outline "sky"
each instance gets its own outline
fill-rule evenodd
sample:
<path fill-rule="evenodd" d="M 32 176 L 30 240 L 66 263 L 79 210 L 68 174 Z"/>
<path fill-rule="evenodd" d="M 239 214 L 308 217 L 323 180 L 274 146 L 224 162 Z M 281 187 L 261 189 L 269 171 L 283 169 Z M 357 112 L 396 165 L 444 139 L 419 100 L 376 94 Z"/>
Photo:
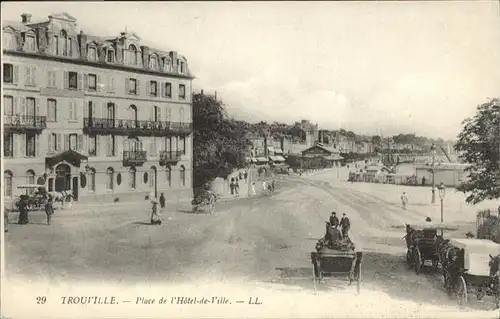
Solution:
<path fill-rule="evenodd" d="M 467 117 L 474 116 L 477 105 L 500 94 L 500 14 L 499 1 L 406 2 L 87 2 L 2 2 L 2 20 L 20 20 L 23 12 L 32 13 L 32 20 L 42 19 L 52 13 L 67 12 L 78 20 L 78 27 L 90 34 L 112 36 L 126 29 L 149 42 L 157 43 L 159 49 L 176 50 L 187 57 L 189 68 L 196 78 L 193 82 L 194 91 L 217 92 L 232 117 L 249 121 L 278 121 L 290 123 L 307 118 L 324 129 L 345 129 L 364 134 L 381 134 L 413 133 L 424 136 L 454 139 L 461 129 L 461 122 Z"/>

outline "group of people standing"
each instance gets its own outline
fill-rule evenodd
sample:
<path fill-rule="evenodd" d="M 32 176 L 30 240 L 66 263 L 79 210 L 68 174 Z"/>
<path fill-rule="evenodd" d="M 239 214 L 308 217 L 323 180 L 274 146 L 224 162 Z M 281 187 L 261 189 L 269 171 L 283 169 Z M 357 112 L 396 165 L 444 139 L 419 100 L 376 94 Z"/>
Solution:
<path fill-rule="evenodd" d="M 230 183 L 230 189 L 231 195 L 238 196 L 239 196 L 239 190 L 240 184 L 239 186 L 239 181 L 244 180 L 246 181 L 248 177 L 248 175 L 247 171 L 243 171 L 245 172 L 239 172 L 239 173 L 236 177 L 232 177 Z"/>
<path fill-rule="evenodd" d="M 29 203 L 29 197 L 26 195 L 21 195 L 18 204 L 17 202 L 17 207 L 19 211 L 18 224 L 23 225 L 29 224 L 29 215 L 28 211 Z M 42 199 L 42 205 L 46 214 L 47 221 L 47 225 L 51 225 L 52 216 L 54 213 L 53 201 L 54 203 L 53 197 L 49 194 Z M 8 233 L 8 214 L 7 210 L 4 210 L 4 231 Z"/>
<path fill-rule="evenodd" d="M 328 222 L 326 222 L 326 231 L 325 240 L 329 242 L 334 245 L 343 239 L 349 238 L 348 233 L 350 229 L 350 221 L 345 212 L 340 220 L 336 217 L 336 212 L 332 212 Z"/>

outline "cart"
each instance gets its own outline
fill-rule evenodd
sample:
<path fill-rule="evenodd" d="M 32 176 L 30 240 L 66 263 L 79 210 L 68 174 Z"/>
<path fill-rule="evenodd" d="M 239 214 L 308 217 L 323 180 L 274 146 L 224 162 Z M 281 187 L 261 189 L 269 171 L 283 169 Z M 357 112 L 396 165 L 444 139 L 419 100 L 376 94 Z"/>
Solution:
<path fill-rule="evenodd" d="M 327 277 L 332 277 L 344 275 L 348 276 L 347 278 L 349 285 L 356 281 L 356 290 L 358 294 L 360 293 L 361 277 L 361 270 L 362 252 L 357 252 L 353 249 L 345 250 L 338 250 L 330 249 L 326 247 L 323 247 L 315 252 L 311 252 L 311 261 L 313 265 L 313 280 L 315 289 L 316 291 L 316 284 L 320 282 Z"/>
<path fill-rule="evenodd" d="M 459 303 L 463 305 L 467 303 L 469 294 L 475 294 L 477 299 L 480 300 L 485 296 L 490 296 L 494 297 L 496 308 L 500 307 L 500 291 L 498 259 L 494 269 L 492 261 L 496 258 L 500 258 L 500 245 L 485 239 L 451 239 L 450 244 L 458 250 L 454 266 L 443 267 L 444 283 L 445 288 L 449 294 L 455 293 Z"/>
<path fill-rule="evenodd" d="M 438 229 L 450 227 L 443 224 L 435 224 L 433 225 L 419 225 L 410 227 L 411 231 L 409 231 L 407 227 L 407 233 L 404 238 L 406 239 L 407 246 L 406 263 L 409 269 L 413 268 L 416 274 L 420 274 L 422 269 L 427 263 L 437 272 L 439 263 L 438 238 L 439 237 L 443 238 L 437 234 Z"/>
<path fill-rule="evenodd" d="M 12 204 L 13 208 L 16 209 L 18 208 L 18 205 L 22 197 L 26 198 L 27 202 L 27 210 L 32 211 L 42 210 L 45 198 L 47 193 L 44 185 L 27 184 L 25 185 L 20 185 L 16 188 L 25 190 L 25 194 L 19 196 L 19 197 L 15 198 Z"/>

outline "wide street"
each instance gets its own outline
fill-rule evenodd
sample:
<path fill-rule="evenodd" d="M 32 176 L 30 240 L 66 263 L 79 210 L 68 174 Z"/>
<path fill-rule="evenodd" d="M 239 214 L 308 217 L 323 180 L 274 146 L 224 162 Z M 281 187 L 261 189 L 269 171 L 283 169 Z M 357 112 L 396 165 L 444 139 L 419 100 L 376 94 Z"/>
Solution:
<path fill-rule="evenodd" d="M 429 273 L 418 275 L 406 268 L 404 261 L 405 246 L 403 222 L 420 222 L 427 216 L 421 210 L 411 207 L 406 211 L 382 199 L 366 193 L 348 188 L 346 183 L 332 178 L 334 172 L 327 171 L 305 176 L 292 176 L 277 180 L 277 189 L 273 195 L 248 198 L 217 204 L 215 215 L 189 214 L 187 205 L 171 205 L 164 214 L 166 220 L 163 226 L 148 226 L 149 206 L 145 204 L 96 209 L 79 212 L 57 211 L 50 226 L 45 225 L 45 216 L 41 213 L 31 213 L 32 224 L 25 226 L 11 224 L 6 235 L 6 270 L 8 278 L 20 278 L 60 280 L 102 280 L 118 282 L 155 282 L 182 283 L 205 279 L 225 282 L 238 281 L 281 284 L 307 290 L 313 289 L 310 255 L 318 238 L 324 235 L 325 223 L 332 210 L 349 215 L 352 225 L 351 236 L 358 249 L 364 250 L 362 289 L 369 289 L 383 292 L 394 299 L 455 307 L 456 301 L 444 293 L 440 276 Z M 343 277 L 321 285 L 320 290 L 333 289 L 345 289 L 347 285 Z M 491 309 L 493 303 L 487 296 L 483 304 L 471 299 L 470 309 Z M 462 228 L 454 234 L 462 234 L 473 228 Z"/>

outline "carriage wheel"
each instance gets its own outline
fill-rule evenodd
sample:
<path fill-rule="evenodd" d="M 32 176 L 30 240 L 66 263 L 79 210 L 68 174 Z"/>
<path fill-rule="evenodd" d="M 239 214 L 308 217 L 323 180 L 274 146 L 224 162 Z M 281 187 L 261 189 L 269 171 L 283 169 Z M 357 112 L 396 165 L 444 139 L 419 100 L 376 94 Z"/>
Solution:
<path fill-rule="evenodd" d="M 467 286 L 464 278 L 462 277 L 464 276 L 460 276 L 458 280 L 457 286 L 457 290 L 456 290 L 458 301 L 460 305 L 464 305 L 467 303 L 468 299 L 467 290 Z"/>
<path fill-rule="evenodd" d="M 415 271 L 417 275 L 420 274 L 421 270 L 422 264 L 421 254 L 418 248 L 416 248 L 415 251 Z"/>
<path fill-rule="evenodd" d="M 446 291 L 449 297 L 450 296 L 452 295 L 452 286 L 451 281 L 449 275 L 448 275 L 446 270 L 444 270 L 443 273 L 444 284 L 443 284 Z"/>
<path fill-rule="evenodd" d="M 439 264 L 438 260 L 433 260 L 432 263 L 432 267 L 434 271 L 437 271 L 438 270 L 438 266 Z"/>

